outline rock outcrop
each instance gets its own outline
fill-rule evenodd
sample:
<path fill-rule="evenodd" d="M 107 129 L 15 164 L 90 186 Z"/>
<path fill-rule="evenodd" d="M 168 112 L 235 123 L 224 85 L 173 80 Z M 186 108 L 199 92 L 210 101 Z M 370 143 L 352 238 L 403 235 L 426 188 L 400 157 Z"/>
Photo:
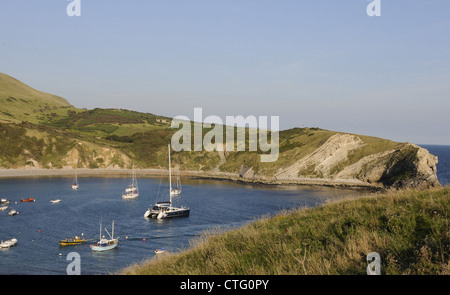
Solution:
<path fill-rule="evenodd" d="M 252 167 L 242 167 L 235 177 L 230 177 L 228 173 L 224 178 L 249 182 L 282 183 L 342 186 L 353 186 L 383 188 L 427 188 L 440 186 L 436 172 L 437 157 L 431 154 L 425 149 L 413 144 L 408 143 L 400 144 L 395 148 L 364 156 L 352 163 L 349 159 L 350 154 L 355 153 L 367 144 L 357 135 L 338 133 L 329 138 L 325 143 L 311 153 L 299 159 L 295 159 L 287 165 L 278 169 L 272 178 L 260 170 L 257 174 Z"/>

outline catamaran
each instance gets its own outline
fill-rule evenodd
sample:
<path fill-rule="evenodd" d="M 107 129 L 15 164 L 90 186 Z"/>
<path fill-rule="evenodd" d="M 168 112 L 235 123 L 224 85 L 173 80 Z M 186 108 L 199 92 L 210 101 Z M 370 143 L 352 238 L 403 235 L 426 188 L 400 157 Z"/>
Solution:
<path fill-rule="evenodd" d="M 91 246 L 92 251 L 99 252 L 101 252 L 111 250 L 117 247 L 119 242 L 118 239 L 120 238 L 114 238 L 114 220 L 112 223 L 112 234 L 111 236 L 105 227 L 105 230 L 111 239 L 106 239 L 105 236 L 102 236 L 102 225 L 100 221 L 100 237 L 99 241 L 95 244 Z"/>
<path fill-rule="evenodd" d="M 151 208 L 150 208 L 145 212 L 144 217 L 149 218 L 155 218 L 160 219 L 176 217 L 180 217 L 189 216 L 190 212 L 190 209 L 185 207 L 172 207 L 172 199 L 173 193 L 172 195 L 171 167 L 170 144 L 168 145 L 169 157 L 169 201 L 158 202 Z"/>
<path fill-rule="evenodd" d="M 122 196 L 123 199 L 135 199 L 139 197 L 138 185 L 137 182 L 136 175 L 134 167 L 134 163 L 133 165 L 132 174 L 132 183 L 125 189 L 125 193 Z"/>

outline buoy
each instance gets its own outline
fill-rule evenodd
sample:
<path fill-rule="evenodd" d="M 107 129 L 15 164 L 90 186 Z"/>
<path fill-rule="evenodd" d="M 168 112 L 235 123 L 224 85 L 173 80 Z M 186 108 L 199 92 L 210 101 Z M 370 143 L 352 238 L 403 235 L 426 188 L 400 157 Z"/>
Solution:
<path fill-rule="evenodd" d="M 146 239 L 144 237 L 143 239 L 144 243 Z"/>
<path fill-rule="evenodd" d="M 128 236 L 126 236 L 126 239 L 128 239 Z"/>
<path fill-rule="evenodd" d="M 39 232 L 41 232 L 40 228 L 38 231 Z"/>
<path fill-rule="evenodd" d="M 59 253 L 59 256 L 62 256 L 62 253 Z"/>

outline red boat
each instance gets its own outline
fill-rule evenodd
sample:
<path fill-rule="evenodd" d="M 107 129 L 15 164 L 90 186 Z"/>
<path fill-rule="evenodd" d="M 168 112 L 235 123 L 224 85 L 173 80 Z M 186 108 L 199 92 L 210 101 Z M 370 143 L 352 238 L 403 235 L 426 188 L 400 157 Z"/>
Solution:
<path fill-rule="evenodd" d="M 34 202 L 35 200 L 36 199 L 30 197 L 30 198 L 26 199 L 22 199 L 19 201 L 24 202 Z"/>

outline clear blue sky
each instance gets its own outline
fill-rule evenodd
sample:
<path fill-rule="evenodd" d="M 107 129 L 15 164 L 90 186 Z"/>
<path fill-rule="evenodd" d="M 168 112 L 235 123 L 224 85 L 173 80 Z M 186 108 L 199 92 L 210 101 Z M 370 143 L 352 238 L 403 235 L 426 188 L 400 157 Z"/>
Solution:
<path fill-rule="evenodd" d="M 81 0 L 81 17 L 70 17 L 65 13 L 69 0 L 0 0 L 0 70 L 38 89 L 65 97 L 74 105 L 83 108 L 106 107 L 123 108 L 169 116 L 185 115 L 193 119 L 193 107 L 202 107 L 204 116 L 217 115 L 225 119 L 225 115 L 279 115 L 281 130 L 303 125 L 376 136 L 421 144 L 450 144 L 450 0 L 382 0 L 381 17 L 370 17 L 365 13 L 369 0 L 130 0 Z"/>

